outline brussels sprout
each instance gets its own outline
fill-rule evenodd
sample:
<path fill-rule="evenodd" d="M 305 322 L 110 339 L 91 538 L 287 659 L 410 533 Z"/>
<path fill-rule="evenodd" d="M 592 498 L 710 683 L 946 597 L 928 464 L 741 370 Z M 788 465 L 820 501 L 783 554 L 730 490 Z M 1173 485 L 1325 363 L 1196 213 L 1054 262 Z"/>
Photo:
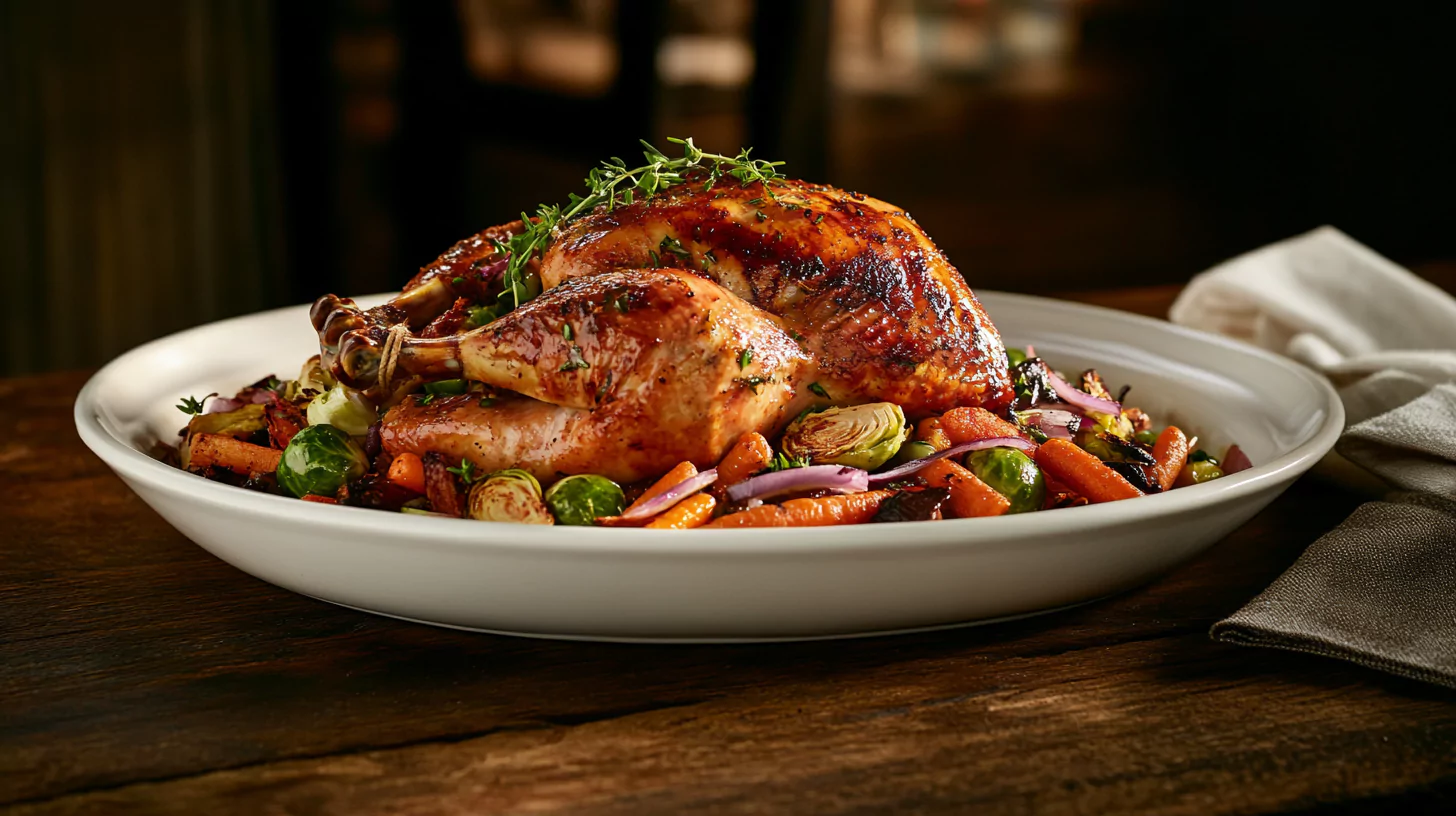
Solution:
<path fill-rule="evenodd" d="M 891 459 L 899 450 L 907 435 L 905 418 L 900 406 L 891 403 L 882 402 L 830 409 L 800 416 L 786 430 L 780 446 L 790 458 L 808 458 L 813 465 L 835 464 L 873 470 Z"/>
<path fill-rule="evenodd" d="M 507 469 L 495 473 L 483 480 L 476 482 L 470 491 L 468 503 L 468 514 L 471 519 L 486 521 L 498 521 L 550 525 L 555 523 L 552 514 L 543 501 L 539 483 L 533 475 L 521 469 Z"/>
<path fill-rule="evenodd" d="M 327 391 L 337 383 L 330 373 L 321 365 L 320 355 L 315 355 L 306 361 L 302 367 L 297 381 L 300 387 L 321 392 Z"/>
<path fill-rule="evenodd" d="M 294 497 L 301 497 L 309 494 L 332 496 L 346 483 L 362 476 L 369 469 L 369 461 L 363 450 L 343 431 L 331 425 L 323 424 L 308 426 L 297 433 L 283 452 L 276 474 L 280 486 Z"/>
<path fill-rule="evenodd" d="M 611 480 L 598 475 L 582 474 L 567 477 L 557 482 L 545 493 L 544 500 L 559 524 L 582 526 L 592 525 L 597 517 L 620 515 L 625 505 L 625 498 L 621 487 Z"/>
<path fill-rule="evenodd" d="M 980 479 L 1012 502 L 1008 513 L 1019 513 L 1040 510 L 1044 505 L 1046 494 L 1045 480 L 1041 471 L 1032 459 L 1019 450 L 1011 448 L 992 448 L 972 452 L 967 456 L 966 465 Z"/>
<path fill-rule="evenodd" d="M 1149 429 L 1136 432 L 1133 438 L 1138 442 L 1148 447 L 1154 447 L 1160 433 Z"/>
<path fill-rule="evenodd" d="M 904 443 L 896 454 L 888 463 L 892 466 L 897 466 L 930 456 L 937 452 L 937 448 L 927 442 L 915 440 Z"/>
<path fill-rule="evenodd" d="M 1104 462 L 1128 462 L 1146 465 L 1155 465 L 1155 460 L 1149 452 L 1117 435 L 1101 431 L 1090 432 L 1084 429 L 1076 435 L 1075 440 L 1078 445 Z"/>
<path fill-rule="evenodd" d="M 1175 481 L 1175 487 L 1181 487 L 1213 480 L 1224 476 L 1223 470 L 1214 459 L 1205 459 L 1200 461 L 1190 461 L 1180 472 Z"/>
<path fill-rule="evenodd" d="M 374 406 L 360 392 L 339 384 L 313 399 L 307 407 L 307 418 L 310 425 L 330 425 L 352 436 L 363 436 L 378 419 L 378 414 Z"/>
<path fill-rule="evenodd" d="M 1005 350 L 1008 363 L 1008 368 L 1012 368 L 1026 361 L 1027 357 L 1026 353 L 1020 349 L 1008 346 Z"/>

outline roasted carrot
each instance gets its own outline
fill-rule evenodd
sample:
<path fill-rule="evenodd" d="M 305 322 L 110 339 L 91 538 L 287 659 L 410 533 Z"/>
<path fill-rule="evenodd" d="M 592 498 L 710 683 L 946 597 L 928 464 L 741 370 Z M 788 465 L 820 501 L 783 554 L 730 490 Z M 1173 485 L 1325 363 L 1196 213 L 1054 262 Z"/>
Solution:
<path fill-rule="evenodd" d="M 306 494 L 300 498 L 304 501 L 328 504 L 338 504 L 339 502 L 336 498 L 311 494 Z"/>
<path fill-rule="evenodd" d="M 1179 428 L 1170 425 L 1159 434 L 1152 452 L 1156 462 L 1152 469 L 1152 477 L 1165 491 L 1172 488 L 1179 473 L 1186 463 L 1189 452 L 1188 440 Z"/>
<path fill-rule="evenodd" d="M 684 461 L 675 467 L 653 484 L 635 501 L 628 506 L 629 510 L 644 504 L 684 481 L 698 475 L 698 470 L 692 462 Z"/>
<path fill-rule="evenodd" d="M 724 516 L 710 523 L 707 527 L 723 528 L 827 526 L 866 523 L 874 516 L 882 502 L 891 495 L 892 491 L 872 491 L 863 493 L 817 498 L 792 499 L 779 505 L 764 505 Z"/>
<path fill-rule="evenodd" d="M 964 467 L 948 459 L 941 459 L 924 468 L 917 474 L 932 487 L 941 487 L 950 489 L 949 499 L 952 512 L 959 518 L 997 516 L 1005 514 L 1010 509 L 1010 501 Z"/>
<path fill-rule="evenodd" d="M 743 434 L 735 445 L 719 463 L 717 485 L 719 489 L 727 488 L 750 477 L 755 473 L 768 467 L 773 457 L 773 452 L 767 440 L 759 433 L 750 431 Z"/>
<path fill-rule="evenodd" d="M 921 420 L 916 429 L 915 440 L 927 443 L 937 451 L 944 450 L 952 446 L 951 442 L 938 418 L 932 417 Z"/>
<path fill-rule="evenodd" d="M 1021 432 L 1016 425 L 1000 418 L 984 408 L 961 407 L 947 412 L 940 417 L 940 423 L 952 444 L 957 444 L 984 439 L 1003 437 L 1022 437 Z"/>
<path fill-rule="evenodd" d="M 1050 439 L 1038 448 L 1034 459 L 1044 472 L 1065 484 L 1092 503 L 1097 503 L 1140 497 L 1142 493 L 1118 473 L 1109 468 L 1094 456 L 1067 440 Z"/>
<path fill-rule="evenodd" d="M 221 467 L 242 475 L 250 475 L 254 473 L 273 473 L 277 468 L 283 451 L 246 442 L 221 434 L 196 433 L 191 437 L 188 463 L 189 469 L 200 469 L 208 467 Z"/>
<path fill-rule="evenodd" d="M 425 493 L 425 482 L 423 462 L 419 456 L 413 453 L 405 452 L 395 457 L 388 470 L 388 480 L 394 484 L 417 493 Z"/>
<path fill-rule="evenodd" d="M 716 502 L 712 496 L 705 493 L 700 493 L 684 500 L 655 518 L 645 526 L 649 529 L 689 529 L 701 526 L 711 519 Z"/>

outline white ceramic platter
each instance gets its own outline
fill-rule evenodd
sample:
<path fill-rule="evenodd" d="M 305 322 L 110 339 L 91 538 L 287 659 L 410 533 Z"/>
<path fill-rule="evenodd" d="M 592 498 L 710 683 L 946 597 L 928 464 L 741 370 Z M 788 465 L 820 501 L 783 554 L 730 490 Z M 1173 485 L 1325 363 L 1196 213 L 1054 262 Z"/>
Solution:
<path fill-rule="evenodd" d="M 81 438 L 164 518 L 199 545 L 250 574 L 294 591 L 363 610 L 440 625 L 541 637 L 695 642 L 836 637 L 968 624 L 1046 611 L 1106 596 L 1143 583 L 1212 545 L 1263 508 L 1331 448 L 1344 422 L 1339 398 L 1321 377 L 1289 361 L 1233 341 L 1117 311 L 1025 296 L 983 292 L 979 296 L 1010 345 L 1035 344 L 1039 354 L 1064 371 L 1098 367 L 1111 387 L 1132 384 L 1128 402 L 1202 437 L 1201 445 L 1219 455 L 1230 441 L 1240 443 L 1257 467 L 1213 482 L 1130 501 L 996 518 L 832 528 L 674 531 L 524 526 L 418 516 L 300 502 L 211 482 L 154 461 L 143 453 L 155 439 L 173 440 L 185 419 L 174 407 L 182 395 L 226 394 L 271 372 L 289 378 L 318 347 L 304 307 L 287 308 L 202 326 L 134 349 L 96 373 L 78 396 L 75 415 Z"/>

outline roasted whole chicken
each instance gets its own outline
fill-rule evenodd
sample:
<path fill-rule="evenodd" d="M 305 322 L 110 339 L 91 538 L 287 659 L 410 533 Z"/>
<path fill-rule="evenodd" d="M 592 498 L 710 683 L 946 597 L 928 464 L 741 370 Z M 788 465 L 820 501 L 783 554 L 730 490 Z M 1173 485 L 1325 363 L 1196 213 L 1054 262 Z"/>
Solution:
<path fill-rule="evenodd" d="M 508 259 L 499 242 L 528 228 L 524 221 L 492 228 L 457 245 L 423 270 L 390 303 L 366 311 L 332 294 L 317 301 L 312 314 L 323 361 L 337 379 L 394 405 L 383 418 L 381 440 L 388 453 L 433 451 L 469 460 L 485 471 L 518 466 L 544 480 L 588 471 L 623 482 L 658 476 L 684 459 L 709 468 L 747 430 L 771 434 L 811 406 L 893 401 L 913 419 L 965 405 L 1001 410 L 1013 399 L 1002 340 L 961 275 L 908 214 L 883 201 L 834 188 L 788 180 L 738 182 L 729 178 L 717 184 L 685 182 L 633 203 L 598 209 L 559 226 L 531 267 L 543 294 L 481 327 L 469 327 L 470 306 L 495 296 L 494 281 Z M 490 387 L 493 397 L 465 396 L 422 401 L 399 398 L 425 381 L 462 377 Z"/>

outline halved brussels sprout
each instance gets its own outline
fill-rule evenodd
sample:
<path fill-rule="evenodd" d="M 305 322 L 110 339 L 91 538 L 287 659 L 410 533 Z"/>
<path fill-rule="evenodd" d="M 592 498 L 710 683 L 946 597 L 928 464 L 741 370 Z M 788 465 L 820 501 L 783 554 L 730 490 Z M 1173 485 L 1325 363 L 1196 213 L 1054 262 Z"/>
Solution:
<path fill-rule="evenodd" d="M 1146 465 L 1155 465 L 1155 459 L 1146 449 L 1117 435 L 1101 430 L 1090 431 L 1084 427 L 1075 437 L 1076 443 L 1085 450 L 1105 462 L 1127 462 Z M 1109 416 L 1098 414 L 1099 418 Z M 1100 424 L 1094 428 L 1102 428 Z"/>
<path fill-rule="evenodd" d="M 807 458 L 813 464 L 836 464 L 871 470 L 879 467 L 896 455 L 907 436 L 905 417 L 900 407 L 892 403 L 880 402 L 831 409 L 801 416 L 789 425 L 784 434 L 781 445 L 783 452 L 791 458 Z"/>
<path fill-rule="evenodd" d="M 310 425 L 330 425 L 352 436 L 364 436 L 379 417 L 374 405 L 360 392 L 342 384 L 338 384 L 314 398 L 307 407 L 307 418 Z"/>
<path fill-rule="evenodd" d="M 283 453 L 276 472 L 278 483 L 284 490 L 296 497 L 307 495 L 333 496 L 345 484 L 362 476 L 369 469 L 369 461 L 363 450 L 343 431 L 331 425 L 321 424 L 307 427 L 295 434 Z"/>
<path fill-rule="evenodd" d="M 967 455 L 966 466 L 980 479 L 1010 501 L 1009 513 L 1020 513 L 1043 509 L 1046 497 L 1045 479 L 1040 469 L 1032 459 L 1020 450 L 999 447 L 974 451 Z"/>
<path fill-rule="evenodd" d="M 895 466 L 901 465 L 933 455 L 938 449 L 933 445 L 927 442 L 917 440 L 904 443 L 888 464 Z"/>
<path fill-rule="evenodd" d="M 590 527 L 598 517 L 620 515 L 625 506 L 625 496 L 620 486 L 605 477 L 591 474 L 581 474 L 567 477 L 557 482 L 545 492 L 544 500 L 559 524 Z"/>
<path fill-rule="evenodd" d="M 539 483 L 533 475 L 521 469 L 501 470 L 474 484 L 469 494 L 468 507 L 468 517 L 477 520 L 551 525 L 556 522 L 543 500 Z"/>
<path fill-rule="evenodd" d="M 322 364 L 319 355 L 315 355 L 306 361 L 302 367 L 297 381 L 300 387 L 321 392 L 327 391 L 337 383 L 332 376 Z"/>

